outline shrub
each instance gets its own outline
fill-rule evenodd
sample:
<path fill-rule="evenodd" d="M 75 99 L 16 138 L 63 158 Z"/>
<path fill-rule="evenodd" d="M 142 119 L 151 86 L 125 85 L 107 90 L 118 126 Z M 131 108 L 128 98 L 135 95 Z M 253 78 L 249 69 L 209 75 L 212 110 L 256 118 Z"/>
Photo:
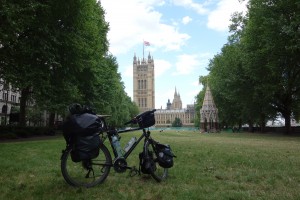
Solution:
<path fill-rule="evenodd" d="M 15 139 L 20 137 L 21 138 L 25 138 L 35 136 L 54 135 L 59 131 L 55 131 L 51 129 L 48 127 L 30 127 L 12 126 L 0 126 L 0 139 Z"/>

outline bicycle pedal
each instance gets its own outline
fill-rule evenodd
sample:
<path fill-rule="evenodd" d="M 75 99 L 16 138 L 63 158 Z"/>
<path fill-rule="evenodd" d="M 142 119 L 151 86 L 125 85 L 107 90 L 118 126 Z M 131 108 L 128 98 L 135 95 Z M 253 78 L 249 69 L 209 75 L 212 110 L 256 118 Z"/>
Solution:
<path fill-rule="evenodd" d="M 139 170 L 136 169 L 136 167 L 133 167 L 131 168 L 129 173 L 130 177 L 132 177 L 139 174 Z"/>

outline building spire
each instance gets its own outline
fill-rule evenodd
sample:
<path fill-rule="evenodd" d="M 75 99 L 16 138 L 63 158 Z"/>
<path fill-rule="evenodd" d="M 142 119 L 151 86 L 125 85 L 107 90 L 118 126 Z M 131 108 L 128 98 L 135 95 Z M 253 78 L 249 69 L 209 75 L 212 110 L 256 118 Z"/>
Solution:
<path fill-rule="evenodd" d="M 204 99 L 202 107 L 202 110 L 216 110 L 216 106 L 213 99 L 211 92 L 211 91 L 208 85 L 207 85 Z"/>
<path fill-rule="evenodd" d="M 137 62 L 137 60 L 136 53 L 134 53 L 133 62 L 135 65 Z"/>

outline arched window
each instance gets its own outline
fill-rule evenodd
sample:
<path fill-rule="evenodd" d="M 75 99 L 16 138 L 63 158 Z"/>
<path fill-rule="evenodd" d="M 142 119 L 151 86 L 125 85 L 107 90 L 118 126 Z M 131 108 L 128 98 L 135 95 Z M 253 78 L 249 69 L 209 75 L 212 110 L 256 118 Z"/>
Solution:
<path fill-rule="evenodd" d="M 2 113 L 7 113 L 7 105 L 3 105 L 2 109 Z"/>

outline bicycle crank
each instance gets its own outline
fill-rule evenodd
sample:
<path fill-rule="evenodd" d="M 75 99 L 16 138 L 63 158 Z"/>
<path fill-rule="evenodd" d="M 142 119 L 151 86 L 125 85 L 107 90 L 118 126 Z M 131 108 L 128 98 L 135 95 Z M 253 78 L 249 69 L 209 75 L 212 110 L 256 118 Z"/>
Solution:
<path fill-rule="evenodd" d="M 115 159 L 115 160 L 113 164 L 113 166 L 116 172 L 121 173 L 122 173 L 126 171 L 126 169 L 128 169 L 126 160 L 123 158 L 119 158 Z"/>

